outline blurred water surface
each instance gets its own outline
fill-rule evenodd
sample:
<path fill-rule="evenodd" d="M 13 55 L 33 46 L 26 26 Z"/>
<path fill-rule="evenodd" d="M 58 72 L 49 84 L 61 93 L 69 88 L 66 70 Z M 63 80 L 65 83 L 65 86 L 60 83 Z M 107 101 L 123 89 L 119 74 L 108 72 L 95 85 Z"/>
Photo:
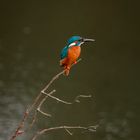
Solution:
<path fill-rule="evenodd" d="M 63 131 L 58 131 L 54 133 L 50 133 L 41 137 L 42 140 L 47 138 L 51 140 L 59 139 L 88 140 L 134 140 L 139 139 L 139 118 L 140 114 L 139 109 L 139 74 L 139 50 L 139 35 L 138 4 L 130 1 L 109 1 L 85 0 L 65 1 L 60 1 L 14 1 L 1 2 L 0 7 L 0 140 L 5 140 L 9 138 L 15 129 L 22 116 L 25 109 L 39 92 L 51 78 L 54 75 L 60 71 L 59 64 L 59 55 L 60 51 L 65 45 L 68 38 L 73 35 L 79 35 L 96 39 L 95 43 L 85 44 L 82 48 L 82 56 L 83 60 L 76 66 L 72 70 L 69 77 L 62 76 L 53 86 L 57 91 L 56 96 L 71 102 L 79 94 L 93 95 L 93 98 L 89 100 L 82 100 L 81 104 L 75 104 L 71 106 L 67 106 L 49 100 L 45 107 L 53 116 L 50 120 L 40 116 L 37 125 L 35 125 L 33 132 L 18 138 L 20 140 L 30 139 L 35 131 L 46 126 L 71 125 L 89 125 L 100 124 L 96 133 L 82 133 L 74 131 L 76 135 L 70 136 Z"/>

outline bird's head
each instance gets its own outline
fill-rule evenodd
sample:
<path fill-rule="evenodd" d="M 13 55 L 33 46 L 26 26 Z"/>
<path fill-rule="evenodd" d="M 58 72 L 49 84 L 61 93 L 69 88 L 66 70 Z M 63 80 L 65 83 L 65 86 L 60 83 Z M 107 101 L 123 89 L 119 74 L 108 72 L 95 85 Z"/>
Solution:
<path fill-rule="evenodd" d="M 81 46 L 83 43 L 88 42 L 92 42 L 96 40 L 92 39 L 89 39 L 78 36 L 72 36 L 72 37 L 68 39 L 67 44 L 69 47 L 74 46 Z"/>

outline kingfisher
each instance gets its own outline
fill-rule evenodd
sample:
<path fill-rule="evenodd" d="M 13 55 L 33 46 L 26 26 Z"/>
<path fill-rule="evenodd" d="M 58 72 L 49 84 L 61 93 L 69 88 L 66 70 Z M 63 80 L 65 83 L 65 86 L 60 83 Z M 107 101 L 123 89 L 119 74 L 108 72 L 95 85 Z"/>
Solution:
<path fill-rule="evenodd" d="M 68 39 L 67 44 L 62 50 L 61 53 L 60 58 L 61 56 L 60 61 L 60 67 L 61 65 L 64 69 L 65 70 L 64 75 L 68 76 L 70 71 L 71 66 L 74 64 L 76 64 L 79 57 L 81 53 L 81 45 L 86 42 L 92 42 L 96 40 L 92 39 L 89 39 L 78 36 L 72 36 L 72 37 Z"/>

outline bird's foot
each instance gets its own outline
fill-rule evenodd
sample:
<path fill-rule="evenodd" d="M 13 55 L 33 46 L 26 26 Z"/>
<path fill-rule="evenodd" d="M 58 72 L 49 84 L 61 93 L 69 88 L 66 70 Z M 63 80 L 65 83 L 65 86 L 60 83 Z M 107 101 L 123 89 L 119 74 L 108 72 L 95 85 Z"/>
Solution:
<path fill-rule="evenodd" d="M 74 64 L 77 64 L 77 61 L 74 61 Z"/>
<path fill-rule="evenodd" d="M 65 68 L 68 70 L 70 70 L 70 67 L 68 66 Z"/>

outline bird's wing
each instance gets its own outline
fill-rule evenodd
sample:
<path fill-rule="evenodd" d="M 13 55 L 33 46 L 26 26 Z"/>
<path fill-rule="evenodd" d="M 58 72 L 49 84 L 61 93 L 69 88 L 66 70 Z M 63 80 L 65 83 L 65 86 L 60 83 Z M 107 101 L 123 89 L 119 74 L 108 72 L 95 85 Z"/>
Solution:
<path fill-rule="evenodd" d="M 61 52 L 61 56 L 60 54 L 61 59 L 64 59 L 66 56 L 67 58 L 68 46 L 67 46 L 63 48 Z"/>

